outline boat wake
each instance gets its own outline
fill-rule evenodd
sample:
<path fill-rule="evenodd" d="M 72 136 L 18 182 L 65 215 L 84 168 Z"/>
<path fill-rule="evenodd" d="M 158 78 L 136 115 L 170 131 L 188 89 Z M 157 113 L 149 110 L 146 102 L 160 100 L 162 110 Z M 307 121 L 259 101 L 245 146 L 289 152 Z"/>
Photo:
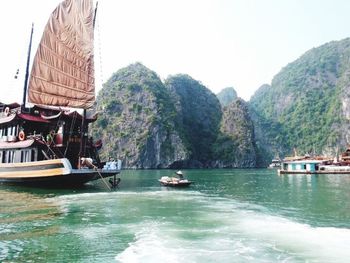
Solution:
<path fill-rule="evenodd" d="M 315 227 L 276 215 L 272 214 L 264 207 L 253 204 L 238 202 L 231 199 L 209 196 L 194 192 L 183 191 L 185 192 L 168 193 L 162 192 L 142 193 L 143 198 L 169 198 L 169 202 L 184 202 L 183 209 L 176 209 L 176 213 L 157 219 L 151 220 L 147 219 L 132 225 L 131 230 L 134 234 L 134 239 L 128 243 L 126 248 L 115 257 L 118 262 L 154 262 L 160 260 L 168 262 L 273 262 L 347 262 L 350 255 L 348 248 L 350 241 L 350 229 L 327 227 Z M 189 205 L 192 209 L 187 209 Z"/>
<path fill-rule="evenodd" d="M 149 191 L 122 191 L 110 193 L 84 193 L 49 197 L 43 201 L 56 208 L 57 216 L 50 220 L 41 220 L 45 225 L 43 229 L 51 234 L 45 235 L 52 248 L 58 247 L 70 254 L 80 250 L 86 262 L 98 258 L 103 262 L 114 260 L 120 262 L 260 262 L 349 262 L 350 228 L 315 227 L 272 212 L 266 207 L 247 202 L 243 202 L 227 197 L 206 194 L 196 191 L 166 191 L 157 189 Z M 44 242 L 40 247 L 37 231 L 24 236 L 16 237 L 0 242 L 0 259 L 23 259 L 23 252 L 29 246 L 39 250 L 45 248 Z M 27 228 L 27 223 L 15 222 L 6 222 L 7 230 L 10 223 L 16 223 L 17 227 Z M 64 255 L 56 254 L 55 260 L 62 260 Z M 68 241 L 64 244 L 59 241 L 63 238 Z M 60 227 L 51 231 L 57 223 Z"/>

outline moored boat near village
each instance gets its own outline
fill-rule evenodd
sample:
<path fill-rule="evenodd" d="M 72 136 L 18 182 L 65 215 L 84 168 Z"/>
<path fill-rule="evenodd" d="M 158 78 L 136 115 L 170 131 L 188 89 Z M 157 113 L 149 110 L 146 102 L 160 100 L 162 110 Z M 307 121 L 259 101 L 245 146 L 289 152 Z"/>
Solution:
<path fill-rule="evenodd" d="M 286 157 L 282 162 L 281 167 L 282 168 L 278 170 L 278 174 L 350 174 L 350 147 L 340 156 L 340 160 L 337 158 L 321 156 L 317 156 L 313 157 L 309 155 L 303 156 Z"/>
<path fill-rule="evenodd" d="M 281 166 L 281 162 L 280 158 L 274 158 L 271 162 L 271 164 L 267 167 L 269 168 L 273 168 L 271 169 L 276 168 L 280 168 Z"/>

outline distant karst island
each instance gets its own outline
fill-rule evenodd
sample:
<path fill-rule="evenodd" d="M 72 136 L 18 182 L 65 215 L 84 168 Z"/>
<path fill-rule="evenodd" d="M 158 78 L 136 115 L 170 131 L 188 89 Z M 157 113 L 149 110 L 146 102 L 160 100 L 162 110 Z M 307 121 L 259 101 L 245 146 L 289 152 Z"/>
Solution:
<path fill-rule="evenodd" d="M 123 166 L 127 168 L 143 169 L 160 168 L 243 168 L 266 167 L 273 157 L 290 155 L 295 148 L 302 154 L 312 153 L 333 154 L 338 150 L 346 147 L 349 141 L 350 97 L 350 67 L 348 62 L 350 58 L 350 38 L 339 41 L 334 41 L 308 51 L 299 58 L 286 66 L 274 77 L 270 85 L 265 84 L 260 87 L 248 102 L 238 97 L 234 88 L 230 87 L 224 89 L 216 95 L 200 82 L 185 74 L 169 76 L 163 83 L 156 73 L 140 63 L 135 63 L 117 71 L 104 85 L 97 98 L 96 109 L 101 113 L 99 118 L 92 128 L 94 136 L 103 138 L 104 145 L 101 156 L 116 156 L 123 160 Z"/>

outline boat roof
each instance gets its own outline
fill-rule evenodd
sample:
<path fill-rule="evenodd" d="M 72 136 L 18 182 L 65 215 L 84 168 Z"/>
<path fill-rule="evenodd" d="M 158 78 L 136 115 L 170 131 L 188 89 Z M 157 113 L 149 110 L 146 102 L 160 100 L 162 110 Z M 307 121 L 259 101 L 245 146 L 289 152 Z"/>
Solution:
<path fill-rule="evenodd" d="M 46 123 L 50 123 L 50 121 L 45 119 L 40 116 L 36 116 L 31 114 L 30 114 L 21 113 L 17 114 L 17 117 L 24 120 L 36 122 Z"/>
<path fill-rule="evenodd" d="M 292 164 L 292 163 L 299 164 L 315 164 L 324 162 L 325 160 L 308 159 L 307 159 L 303 160 L 299 160 L 291 161 L 286 161 L 283 163 Z"/>
<path fill-rule="evenodd" d="M 7 107 L 9 107 L 11 109 L 15 108 L 20 107 L 20 106 L 21 105 L 16 102 L 8 104 L 0 102 L 0 106 Z"/>
<path fill-rule="evenodd" d="M 49 117 L 55 116 L 59 117 L 59 116 L 60 111 L 64 117 L 65 116 L 69 118 L 73 118 L 74 117 L 81 120 L 83 117 L 77 110 L 71 111 L 71 108 L 62 107 L 46 106 L 40 105 L 36 105 L 34 106 L 35 110 L 39 110 L 41 112 L 41 116 L 46 119 L 52 119 Z M 86 115 L 86 121 L 90 123 L 91 122 L 93 122 L 97 120 L 97 113 L 93 113 L 88 111 Z M 48 116 L 43 113 L 48 113 L 50 112 L 52 113 Z"/>
<path fill-rule="evenodd" d="M 18 103 L 14 103 L 10 104 L 1 104 L 12 109 L 19 108 L 13 111 L 9 116 L 4 116 L 0 117 L 0 124 L 3 124 L 11 122 L 15 119 L 20 119 L 34 122 L 45 123 L 49 123 L 56 120 L 61 116 L 70 119 L 75 118 L 82 121 L 83 116 L 76 111 L 70 111 L 65 109 L 50 107 L 35 105 L 31 110 L 32 113 L 26 113 L 22 112 Z M 97 120 L 97 113 L 93 114 L 90 112 L 88 112 L 86 118 L 86 122 L 89 123 L 93 122 Z"/>
<path fill-rule="evenodd" d="M 15 149 L 26 148 L 32 146 L 35 141 L 34 139 L 26 139 L 28 140 L 13 142 L 8 142 L 0 141 L 0 149 Z"/>

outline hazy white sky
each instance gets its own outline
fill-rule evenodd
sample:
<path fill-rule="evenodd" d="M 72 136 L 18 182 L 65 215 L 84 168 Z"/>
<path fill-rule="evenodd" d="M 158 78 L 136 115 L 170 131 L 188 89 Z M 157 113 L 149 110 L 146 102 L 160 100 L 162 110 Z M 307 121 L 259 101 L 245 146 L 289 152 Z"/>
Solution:
<path fill-rule="evenodd" d="M 330 41 L 343 39 L 350 36 L 350 1 L 346 0 L 99 0 L 98 27 L 96 31 L 97 44 L 95 48 L 97 85 L 97 90 L 101 89 L 101 82 L 107 80 L 113 72 L 134 62 L 139 62 L 158 73 L 162 80 L 176 73 L 185 73 L 200 81 L 215 93 L 226 87 L 234 87 L 240 96 L 248 100 L 258 87 L 265 83 L 270 83 L 273 77 L 284 66 L 296 59 L 306 51 Z M 35 25 L 33 56 L 48 17 L 60 0 L 13 0 L 2 2 L 0 21 L 0 77 L 1 89 L 0 102 L 22 101 L 23 77 L 25 73 L 25 66 L 31 25 L 33 21 Z M 14 76 L 18 67 L 20 71 L 20 78 L 15 81 Z M 100 64 L 100 52 L 102 65 Z"/>

